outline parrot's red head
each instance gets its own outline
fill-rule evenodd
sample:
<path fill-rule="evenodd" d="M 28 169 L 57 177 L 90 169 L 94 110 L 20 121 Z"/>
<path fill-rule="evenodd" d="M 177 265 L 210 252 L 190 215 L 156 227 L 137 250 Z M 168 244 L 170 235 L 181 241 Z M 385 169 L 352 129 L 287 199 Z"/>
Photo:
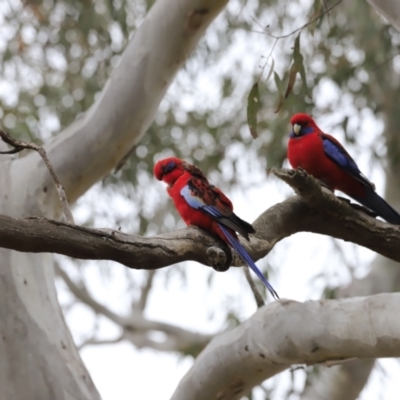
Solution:
<path fill-rule="evenodd" d="M 174 157 L 170 157 L 161 160 L 156 163 L 154 167 L 154 174 L 157 180 L 162 180 L 170 185 L 172 184 L 184 173 L 186 162 L 178 158 Z"/>
<path fill-rule="evenodd" d="M 292 130 L 289 136 L 293 138 L 296 137 L 303 136 L 307 134 L 311 133 L 319 129 L 312 117 L 310 115 L 303 113 L 300 113 L 293 115 L 290 121 L 292 125 Z"/>

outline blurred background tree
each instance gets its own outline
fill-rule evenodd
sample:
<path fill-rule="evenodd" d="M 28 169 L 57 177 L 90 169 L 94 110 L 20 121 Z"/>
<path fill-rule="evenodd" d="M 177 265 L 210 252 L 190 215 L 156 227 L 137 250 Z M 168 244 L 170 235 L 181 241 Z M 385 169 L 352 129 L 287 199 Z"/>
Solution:
<path fill-rule="evenodd" d="M 386 180 L 386 200 L 400 210 L 399 170 L 400 150 L 397 129 L 400 124 L 400 108 L 398 104 L 400 59 L 399 54 L 400 34 L 388 24 L 364 1 L 350 2 L 316 0 L 288 1 L 231 0 L 225 11 L 214 23 L 168 92 L 149 131 L 132 151 L 128 148 L 125 162 L 77 202 L 74 212 L 78 223 L 94 226 L 120 227 L 127 232 L 149 235 L 183 226 L 160 184 L 152 178 L 154 160 L 173 154 L 196 164 L 208 175 L 211 181 L 230 193 L 237 204 L 238 214 L 250 220 L 275 202 L 291 195 L 291 190 L 267 175 L 267 168 L 287 165 L 285 159 L 289 117 L 297 111 L 313 114 L 322 129 L 347 142 L 347 146 L 366 174 L 377 183 L 381 194 Z M 95 101 L 127 43 L 153 4 L 152 0 L 32 1 L 19 2 L 7 0 L 0 5 L 0 114 L 3 127 L 21 139 L 44 142 L 77 119 Z M 111 263 L 75 262 L 58 256 L 59 295 L 76 341 L 87 354 L 102 350 L 96 344 L 127 342 L 139 349 L 150 348 L 171 353 L 170 359 L 185 369 L 216 332 L 236 325 L 254 311 L 251 294 L 239 272 L 231 279 L 205 267 L 180 265 L 154 272 L 116 270 Z M 353 246 L 305 234 L 281 244 L 261 265 L 285 296 L 301 300 L 326 296 L 354 295 L 397 290 L 400 276 L 394 263 Z M 309 394 L 322 374 L 313 368 L 289 372 L 257 390 L 248 398 L 299 398 L 305 389 Z M 260 93 L 256 139 L 250 133 L 246 115 L 248 94 L 256 82 Z M 372 361 L 367 365 L 350 365 L 348 374 L 360 373 L 363 377 L 350 398 L 356 398 L 366 382 L 373 365 Z M 296 293 L 286 291 L 293 276 L 286 264 L 303 271 L 305 288 Z M 99 305 L 106 305 L 116 315 L 125 315 L 132 319 L 132 326 L 122 326 Z M 302 261 L 295 244 L 296 239 L 309 245 Z M 77 289 L 85 287 L 94 301 L 87 303 Z M 181 301 L 163 304 L 178 289 Z M 183 300 L 191 304 L 185 312 L 178 307 Z M 234 280 L 239 282 L 225 292 L 223 287 Z M 199 309 L 201 314 L 198 319 L 190 315 Z M 161 355 L 152 353 L 152 363 Z M 334 371 L 326 380 L 336 380 Z M 140 318 L 153 323 L 142 325 Z M 349 389 L 344 384 L 341 395 Z M 174 376 L 171 389 L 179 377 Z"/>

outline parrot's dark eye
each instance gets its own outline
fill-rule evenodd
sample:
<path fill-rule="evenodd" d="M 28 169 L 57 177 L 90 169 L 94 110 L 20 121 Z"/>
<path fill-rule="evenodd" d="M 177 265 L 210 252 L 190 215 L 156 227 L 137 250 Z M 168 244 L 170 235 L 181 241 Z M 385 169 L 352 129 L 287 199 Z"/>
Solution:
<path fill-rule="evenodd" d="M 167 162 L 169 163 L 165 165 L 164 169 L 164 173 L 168 173 L 172 171 L 176 167 L 176 163 L 172 161 L 169 161 L 171 162 Z"/>

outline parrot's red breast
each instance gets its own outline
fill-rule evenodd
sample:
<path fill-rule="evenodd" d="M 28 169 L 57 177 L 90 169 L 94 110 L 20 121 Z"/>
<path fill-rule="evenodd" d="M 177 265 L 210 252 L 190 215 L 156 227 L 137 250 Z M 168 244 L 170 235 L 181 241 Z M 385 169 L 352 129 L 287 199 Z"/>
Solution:
<path fill-rule="evenodd" d="M 323 145 L 323 141 L 318 130 L 314 130 L 313 132 L 300 138 L 289 138 L 288 151 L 288 160 L 293 168 L 301 168 L 318 179 L 322 181 L 333 190 L 339 190 L 349 195 L 362 196 L 366 193 L 363 185 L 335 163 L 331 159 L 326 156 Z"/>
<path fill-rule="evenodd" d="M 154 168 L 154 173 L 157 179 L 165 181 L 168 185 L 167 190 L 174 203 L 177 210 L 186 224 L 196 226 L 208 231 L 217 236 L 229 245 L 230 244 L 216 220 L 209 216 L 200 208 L 196 209 L 182 196 L 181 191 L 190 183 L 194 196 L 200 199 L 204 205 L 211 205 L 218 208 L 219 211 L 228 216 L 233 215 L 233 206 L 230 200 L 217 188 L 209 183 L 207 179 L 200 169 L 177 158 L 173 157 L 159 161 Z M 236 232 L 232 229 L 227 227 L 230 233 L 237 238 Z M 175 165 L 174 170 L 168 171 L 168 165 Z M 167 174 L 162 172 L 167 170 Z"/>
<path fill-rule="evenodd" d="M 162 180 L 168 184 L 167 190 L 170 196 L 173 200 L 177 210 L 186 224 L 196 226 L 205 230 L 220 238 L 229 246 L 235 249 L 243 260 L 256 274 L 268 289 L 274 298 L 279 298 L 279 296 L 264 276 L 240 242 L 236 233 L 236 231 L 248 240 L 251 233 L 256 233 L 252 225 L 238 217 L 233 211 L 233 206 L 230 200 L 217 188 L 209 183 L 207 179 L 200 169 L 177 158 L 171 157 L 157 162 L 154 168 L 154 174 L 158 180 Z"/>

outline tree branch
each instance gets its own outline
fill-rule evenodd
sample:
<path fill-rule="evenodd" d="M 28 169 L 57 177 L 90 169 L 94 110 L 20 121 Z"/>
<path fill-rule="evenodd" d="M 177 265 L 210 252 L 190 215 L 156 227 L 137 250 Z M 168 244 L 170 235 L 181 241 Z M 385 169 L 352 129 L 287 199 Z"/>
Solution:
<path fill-rule="evenodd" d="M 146 307 L 148 298 L 152 287 L 155 274 L 156 270 L 149 270 L 147 274 L 145 283 L 143 284 L 140 292 L 140 296 L 137 302 L 133 304 L 133 309 L 137 309 L 141 311 L 143 313 Z"/>
<path fill-rule="evenodd" d="M 112 339 L 96 339 L 95 337 L 91 337 L 85 340 L 80 344 L 77 346 L 80 351 L 83 347 L 90 345 L 97 345 L 95 346 L 104 345 L 115 344 L 120 342 L 125 339 L 123 335 L 120 335 Z"/>
<path fill-rule="evenodd" d="M 398 1 L 394 0 L 367 0 L 373 7 L 377 13 L 378 13 L 388 20 L 388 22 L 396 28 L 400 33 L 400 6 Z"/>
<path fill-rule="evenodd" d="M 259 308 L 265 305 L 265 302 L 254 281 L 247 266 L 246 265 L 243 269 L 246 279 L 249 285 L 254 297 L 257 307 L 258 308 Z"/>
<path fill-rule="evenodd" d="M 69 201 L 72 203 L 89 188 L 116 167 L 120 162 L 140 140 L 153 121 L 159 105 L 175 76 L 197 45 L 209 25 L 226 5 L 229 0 L 158 0 L 154 4 L 122 54 L 120 61 L 113 71 L 98 100 L 84 115 L 57 135 L 54 139 L 45 146 L 58 177 L 63 182 Z M 14 161 L 18 170 L 29 171 L 23 176 L 15 176 L 22 181 L 17 183 L 26 186 L 28 192 L 37 192 L 49 183 L 50 177 L 33 154 L 28 155 Z"/>
<path fill-rule="evenodd" d="M 253 251 L 249 253 L 256 259 L 262 258 L 272 249 L 275 244 L 284 238 L 299 232 L 311 232 L 330 236 L 357 244 L 370 249 L 384 256 L 400 262 L 400 226 L 390 224 L 370 217 L 371 212 L 363 207 L 336 196 L 329 190 L 321 186 L 319 182 L 303 170 L 293 170 L 281 169 L 272 171 L 272 173 L 290 185 L 298 195 L 272 207 L 259 216 L 253 224 L 256 231 L 255 237 L 252 238 L 250 245 Z"/>
<path fill-rule="evenodd" d="M 383 294 L 367 297 L 336 300 L 310 301 L 303 303 L 281 299 L 260 309 L 250 318 L 238 327 L 215 337 L 196 360 L 193 366 L 179 384 L 171 400 L 239 399 L 256 385 L 295 364 L 311 365 L 329 362 L 339 362 L 354 357 L 360 358 L 393 357 L 400 357 L 400 320 L 392 317 L 400 313 L 400 294 Z"/>
<path fill-rule="evenodd" d="M 25 149 L 30 149 L 36 151 L 40 155 L 46 166 L 49 172 L 57 190 L 60 201 L 63 211 L 64 216 L 67 223 L 74 224 L 74 220 L 67 198 L 64 188 L 62 184 L 58 179 L 45 150 L 43 147 L 31 142 L 31 143 L 16 139 L 12 137 L 7 133 L 0 128 L 0 136 L 3 141 L 8 144 L 14 147 L 12 150 L 6 151 L 0 151 L 0 154 L 14 154 L 19 152 Z"/>
<path fill-rule="evenodd" d="M 24 219 L 18 219 L 0 214 L 0 247 L 26 252 L 38 253 L 47 252 L 61 254 L 80 259 L 107 260 L 115 261 L 134 269 L 156 269 L 168 266 L 183 261 L 192 260 L 208 265 L 214 265 L 214 256 L 225 252 L 216 246 L 220 245 L 218 241 L 203 231 L 194 227 L 187 228 L 152 237 L 143 237 L 125 234 L 118 231 L 100 230 L 92 229 L 37 217 Z M 223 257 L 216 257 L 218 262 Z M 211 247 L 212 252 L 208 251 Z"/>
<path fill-rule="evenodd" d="M 226 247 L 202 230 L 192 227 L 166 233 L 153 237 L 143 237 L 125 234 L 118 231 L 91 229 L 40 218 L 17 219 L 0 214 L 0 247 L 26 252 L 48 252 L 61 254 L 80 259 L 103 259 L 115 261 L 133 269 L 157 269 L 183 261 L 192 260 L 221 270 L 221 264 L 225 264 L 230 257 L 225 253 Z M 303 171 L 293 170 L 279 170 L 273 172 L 294 188 L 299 194 L 273 206 L 266 211 L 253 223 L 256 233 L 249 242 L 243 241 L 244 246 L 255 260 L 265 257 L 279 241 L 295 233 L 307 231 L 331 236 L 358 244 L 396 261 L 400 262 L 400 227 L 373 218 L 366 213 L 362 207 L 354 205 L 336 196 Z M 243 261 L 235 254 L 231 264 L 237 266 L 243 265 Z"/>
<path fill-rule="evenodd" d="M 80 286 L 74 282 L 64 270 L 60 266 L 56 265 L 55 270 L 57 274 L 64 282 L 77 299 L 91 308 L 95 313 L 103 315 L 122 328 L 122 333 L 119 337 L 105 341 L 108 342 L 114 342 L 124 340 L 128 340 L 137 348 L 149 347 L 157 350 L 166 352 L 177 351 L 184 354 L 191 354 L 196 356 L 209 342 L 215 335 L 190 331 L 168 323 L 156 321 L 148 319 L 138 310 L 133 310 L 132 314 L 128 316 L 121 316 L 112 311 L 107 307 L 96 300 L 90 295 L 84 286 Z M 149 334 L 155 332 L 163 333 L 166 336 L 161 340 L 153 340 Z M 80 347 L 89 344 L 95 344 L 100 341 L 94 337 L 91 337 L 83 342 Z"/>

